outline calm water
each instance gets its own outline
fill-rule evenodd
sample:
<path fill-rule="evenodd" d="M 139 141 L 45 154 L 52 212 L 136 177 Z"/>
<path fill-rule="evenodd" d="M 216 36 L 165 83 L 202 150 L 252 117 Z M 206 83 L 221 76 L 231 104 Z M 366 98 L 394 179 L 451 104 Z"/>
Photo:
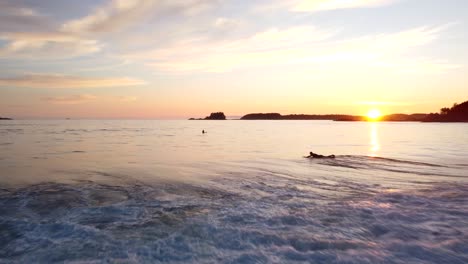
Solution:
<path fill-rule="evenodd" d="M 468 263 L 468 124 L 382 123 L 358 123 L 315 121 L 70 121 L 0 121 L 0 263 L 98 262 L 143 263 L 147 262 L 196 263 Z M 309 152 L 338 155 L 335 160 L 310 160 L 302 157 Z M 209 132 L 202 136 L 201 129 Z"/>

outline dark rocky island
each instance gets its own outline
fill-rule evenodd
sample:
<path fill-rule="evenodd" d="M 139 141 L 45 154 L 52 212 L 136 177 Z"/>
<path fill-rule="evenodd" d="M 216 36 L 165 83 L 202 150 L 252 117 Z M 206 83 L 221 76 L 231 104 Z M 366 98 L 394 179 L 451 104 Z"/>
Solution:
<path fill-rule="evenodd" d="M 222 112 L 214 112 L 216 113 L 211 113 L 210 116 L 206 117 L 205 116 L 205 120 L 226 120 L 226 117 L 224 113 Z"/>
<path fill-rule="evenodd" d="M 14 120 L 12 118 L 0 117 L 0 120 Z"/>
<path fill-rule="evenodd" d="M 455 103 L 451 108 L 445 107 L 441 109 L 440 108 L 440 113 L 432 113 L 426 116 L 422 121 L 425 122 L 468 122 L 468 101 L 466 101 L 460 104 Z"/>
<path fill-rule="evenodd" d="M 196 119 L 197 118 L 191 118 L 188 120 L 226 120 L 226 117 L 224 113 L 222 112 L 213 112 L 215 113 L 211 113 L 210 116 L 205 117 L 204 119 L 200 118 Z"/>

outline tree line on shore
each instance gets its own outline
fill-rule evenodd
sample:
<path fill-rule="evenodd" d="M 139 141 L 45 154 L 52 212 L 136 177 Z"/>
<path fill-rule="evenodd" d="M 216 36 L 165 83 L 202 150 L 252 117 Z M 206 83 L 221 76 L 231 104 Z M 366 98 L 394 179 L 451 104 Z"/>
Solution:
<path fill-rule="evenodd" d="M 426 122 L 468 122 L 468 101 L 466 101 L 458 105 L 456 102 L 451 108 L 446 107 L 442 108 L 441 108 L 439 113 L 429 113 L 423 121 Z"/>
<path fill-rule="evenodd" d="M 434 113 L 426 114 L 422 113 L 410 114 L 392 114 L 383 116 L 377 120 L 382 121 L 390 121 L 403 122 L 407 121 L 418 122 L 468 122 L 468 101 L 459 104 L 455 103 L 451 108 L 445 107 L 440 109 L 440 113 Z M 279 113 L 251 113 L 241 117 L 240 120 L 322 120 L 345 121 L 368 121 L 368 117 L 356 115 L 334 114 L 319 115 L 311 114 L 296 114 L 282 115 Z M 190 118 L 190 120 L 226 120 L 226 115 L 222 112 L 215 112 L 204 118 L 194 119 L 196 118 Z"/>

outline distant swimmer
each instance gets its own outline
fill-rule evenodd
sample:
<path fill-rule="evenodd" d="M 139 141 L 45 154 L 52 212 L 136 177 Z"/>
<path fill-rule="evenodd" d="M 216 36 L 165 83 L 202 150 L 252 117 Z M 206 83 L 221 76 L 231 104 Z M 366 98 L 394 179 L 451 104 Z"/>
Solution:
<path fill-rule="evenodd" d="M 331 154 L 333 155 L 326 156 L 318 154 L 311 152 L 310 151 L 310 155 L 305 158 L 316 158 L 320 159 L 325 158 L 329 158 L 334 159 L 335 157 L 335 155 Z"/>
<path fill-rule="evenodd" d="M 208 133 L 204 130 L 202 130 L 202 134 Z"/>

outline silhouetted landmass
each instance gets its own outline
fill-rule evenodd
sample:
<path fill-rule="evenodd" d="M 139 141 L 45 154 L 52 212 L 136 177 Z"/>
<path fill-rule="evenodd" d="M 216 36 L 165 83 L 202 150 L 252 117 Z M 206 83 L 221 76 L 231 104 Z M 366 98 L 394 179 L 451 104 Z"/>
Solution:
<path fill-rule="evenodd" d="M 421 113 L 417 113 L 415 114 L 393 114 L 382 116 L 382 117 L 378 119 L 378 121 L 395 122 L 421 122 L 429 115 Z M 369 121 L 368 117 L 362 116 L 350 116 L 346 117 L 333 120 L 335 121 Z"/>
<path fill-rule="evenodd" d="M 250 113 L 252 114 L 243 115 L 245 116 L 241 117 L 241 120 L 275 120 L 282 119 L 283 116 L 281 114 L 277 113 Z"/>
<path fill-rule="evenodd" d="M 379 119 L 381 121 L 389 121 L 404 122 L 408 121 L 412 122 L 419 121 L 419 122 L 424 120 L 427 116 L 427 114 L 418 113 L 416 114 L 396 114 L 386 115 Z"/>
<path fill-rule="evenodd" d="M 206 117 L 205 116 L 205 120 L 226 120 L 226 117 L 224 113 L 222 112 L 214 112 L 216 113 L 211 113 L 210 116 Z"/>
<path fill-rule="evenodd" d="M 12 118 L 0 117 L 0 120 L 14 120 Z"/>
<path fill-rule="evenodd" d="M 460 104 L 455 103 L 451 108 L 445 107 L 440 110 L 440 113 L 432 113 L 428 115 L 427 116 L 423 121 L 426 122 L 468 122 L 468 101 L 466 101 Z"/>
<path fill-rule="evenodd" d="M 334 114 L 326 115 L 314 115 L 300 114 L 282 115 L 278 113 L 251 113 L 253 114 L 248 114 L 242 117 L 241 116 L 241 120 L 325 120 L 348 121 L 359 121 L 356 119 L 363 118 L 359 116 L 343 115 Z"/>
<path fill-rule="evenodd" d="M 397 122 L 468 122 L 468 101 L 459 104 L 455 104 L 450 108 L 445 107 L 441 109 L 439 113 L 423 114 L 425 113 L 405 114 L 401 114 L 401 113 L 382 116 L 378 121 Z M 314 115 L 306 114 L 298 114 L 282 115 L 279 113 L 252 113 L 243 116 L 239 119 L 244 120 L 322 120 L 345 121 L 370 121 L 366 116 L 362 116 L 338 114 Z M 211 115 L 202 119 L 191 118 L 188 120 L 226 120 L 226 117 L 222 111 L 209 114 Z"/>
<path fill-rule="evenodd" d="M 322 120 L 345 121 L 368 121 L 368 117 L 362 116 L 348 115 L 338 114 L 316 115 L 300 114 L 282 115 L 278 113 L 254 113 L 252 114 L 247 114 L 240 119 L 245 120 Z M 427 114 L 393 114 L 391 115 L 387 115 L 380 118 L 379 121 L 396 121 L 400 122 L 405 121 L 423 121 Z"/>
<path fill-rule="evenodd" d="M 331 119 L 334 121 L 342 121 L 346 122 L 355 121 L 367 121 L 367 118 L 363 116 L 357 116 L 347 115 L 343 115 L 343 116 L 336 119 Z"/>
<path fill-rule="evenodd" d="M 226 120 L 226 117 L 224 113 L 222 112 L 213 112 L 215 113 L 211 113 L 210 116 L 208 116 L 204 118 L 189 118 L 189 120 Z"/>
<path fill-rule="evenodd" d="M 293 114 L 289 115 L 285 115 L 284 118 L 286 120 L 333 120 L 344 119 L 353 117 L 355 116 L 347 115 L 334 114 L 320 115 L 319 115 L 299 114 Z"/>

